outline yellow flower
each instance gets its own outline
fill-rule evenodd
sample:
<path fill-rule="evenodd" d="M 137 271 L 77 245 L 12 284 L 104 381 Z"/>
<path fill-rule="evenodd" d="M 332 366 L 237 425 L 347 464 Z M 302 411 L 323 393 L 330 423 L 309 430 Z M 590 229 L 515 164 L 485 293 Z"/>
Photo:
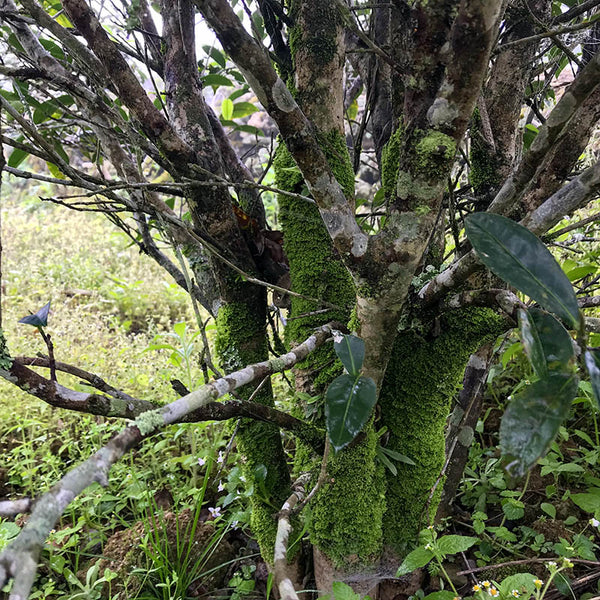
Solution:
<path fill-rule="evenodd" d="M 515 589 L 514 588 L 511 592 L 511 595 L 516 598 L 518 598 L 520 597 L 520 593 Z"/>
<path fill-rule="evenodd" d="M 535 579 L 533 583 L 534 583 L 535 587 L 539 589 L 542 587 L 543 583 L 543 581 L 539 579 Z"/>
<path fill-rule="evenodd" d="M 491 583 L 488 581 L 486 580 L 482 582 L 482 586 L 487 589 L 491 587 Z"/>
<path fill-rule="evenodd" d="M 481 587 L 479 584 L 475 584 L 472 589 L 474 592 L 478 592 L 481 591 L 482 588 Z"/>
<path fill-rule="evenodd" d="M 499 596 L 499 592 L 495 587 L 491 587 L 488 592 L 492 597 L 496 597 Z"/>

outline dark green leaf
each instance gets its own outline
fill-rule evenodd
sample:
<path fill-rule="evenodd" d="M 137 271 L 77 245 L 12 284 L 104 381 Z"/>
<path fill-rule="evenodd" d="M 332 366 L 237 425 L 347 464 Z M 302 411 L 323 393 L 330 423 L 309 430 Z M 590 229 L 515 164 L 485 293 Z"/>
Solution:
<path fill-rule="evenodd" d="M 407 555 L 397 571 L 396 576 L 397 577 L 410 573 L 416 569 L 427 565 L 432 559 L 434 555 L 432 551 L 421 546 L 419 546 Z"/>
<path fill-rule="evenodd" d="M 444 556 L 450 555 L 465 551 L 479 541 L 478 538 L 458 535 L 446 535 L 437 540 L 437 546 Z"/>
<path fill-rule="evenodd" d="M 482 262 L 498 276 L 530 297 L 546 309 L 558 315 L 570 326 L 577 326 L 580 316 L 576 297 L 572 285 L 550 252 L 538 238 L 524 227 L 511 220 L 501 216 L 489 213 L 476 213 L 466 218 L 465 227 L 469 239 Z"/>
<path fill-rule="evenodd" d="M 596 404 L 596 408 L 600 409 L 600 352 L 596 350 L 588 350 L 585 351 L 585 363 L 590 379 L 593 394 Z"/>
<path fill-rule="evenodd" d="M 545 378 L 552 372 L 561 372 L 566 373 L 571 368 L 571 364 L 575 359 L 572 339 L 564 327 L 552 315 L 538 309 L 534 308 L 520 311 L 521 336 L 524 349 L 538 377 Z"/>
<path fill-rule="evenodd" d="M 7 162 L 8 166 L 14 168 L 18 168 L 23 161 L 29 156 L 29 153 L 19 148 L 15 148 L 11 153 L 9 157 Z"/>
<path fill-rule="evenodd" d="M 215 87 L 224 86 L 233 86 L 233 82 L 228 78 L 226 76 L 214 73 L 205 75 L 202 79 L 204 86 L 211 86 Z"/>
<path fill-rule="evenodd" d="M 376 400 L 376 386 L 372 379 L 360 376 L 356 377 L 345 374 L 336 378 L 330 385 L 326 393 L 325 412 L 328 435 L 333 447 L 337 452 L 351 442 L 362 429 L 369 417 Z"/>
<path fill-rule="evenodd" d="M 363 340 L 353 335 L 343 335 L 342 341 L 334 341 L 334 349 L 346 370 L 351 376 L 356 377 L 360 374 L 365 354 L 365 345 Z"/>
<path fill-rule="evenodd" d="M 523 475 L 546 451 L 553 440 L 561 424 L 568 415 L 572 400 L 577 393 L 577 378 L 566 374 L 552 374 L 547 379 L 538 381 L 526 387 L 512 400 L 503 416 L 500 429 L 500 442 L 502 454 L 510 459 L 507 469 L 515 476 Z"/>
<path fill-rule="evenodd" d="M 50 302 L 49 302 L 34 314 L 24 317 L 19 320 L 19 323 L 28 324 L 37 327 L 46 327 L 50 308 Z"/>

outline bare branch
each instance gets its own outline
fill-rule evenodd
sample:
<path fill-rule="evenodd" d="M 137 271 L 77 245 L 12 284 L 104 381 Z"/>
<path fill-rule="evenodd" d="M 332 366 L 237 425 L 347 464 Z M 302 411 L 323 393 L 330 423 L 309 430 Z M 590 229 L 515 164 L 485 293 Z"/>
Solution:
<path fill-rule="evenodd" d="M 9 518 L 14 517 L 19 514 L 26 513 L 30 511 L 32 505 L 32 501 L 27 498 L 13 501 L 0 501 L 0 518 Z"/>

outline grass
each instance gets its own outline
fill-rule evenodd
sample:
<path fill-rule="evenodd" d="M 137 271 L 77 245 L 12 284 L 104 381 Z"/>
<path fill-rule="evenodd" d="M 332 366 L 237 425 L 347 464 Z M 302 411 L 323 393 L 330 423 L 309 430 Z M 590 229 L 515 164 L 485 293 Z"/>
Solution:
<path fill-rule="evenodd" d="M 53 302 L 47 329 L 53 340 L 56 359 L 96 373 L 114 386 L 138 397 L 162 404 L 176 398 L 169 381 L 175 376 L 185 381 L 190 372 L 181 372 L 169 361 L 170 351 L 148 349 L 156 335 L 171 332 L 177 322 L 186 322 L 191 330 L 196 329 L 188 297 L 157 264 L 133 247 L 126 235 L 100 215 L 76 212 L 32 199 L 29 191 L 13 181 L 5 180 L 1 207 L 3 256 L 2 324 L 11 355 L 33 356 L 46 349 L 36 329 L 17 322 L 49 301 Z M 154 504 L 156 493 L 168 491 L 177 510 L 192 507 L 201 488 L 203 477 L 197 480 L 198 458 L 213 462 L 222 444 L 221 426 L 202 424 L 174 426 L 152 438 L 111 470 L 108 488 L 95 487 L 74 501 L 49 541 L 32 598 L 55 598 L 77 594 L 94 598 L 105 583 L 101 573 L 90 572 L 87 592 L 76 586 L 73 573 L 84 570 L 78 581 L 84 581 L 88 558 L 99 555 L 102 545 L 113 532 L 143 519 Z M 88 457 L 125 423 L 119 420 L 83 415 L 53 408 L 0 379 L 0 497 L 38 496 L 56 482 L 66 470 Z M 60 383 L 83 391 L 86 387 L 75 378 L 59 373 Z M 0 523 L 0 549 L 15 530 Z M 199 381 L 201 373 L 196 356 L 191 357 L 191 375 Z M 215 507 L 217 498 L 212 481 L 204 499 Z"/>

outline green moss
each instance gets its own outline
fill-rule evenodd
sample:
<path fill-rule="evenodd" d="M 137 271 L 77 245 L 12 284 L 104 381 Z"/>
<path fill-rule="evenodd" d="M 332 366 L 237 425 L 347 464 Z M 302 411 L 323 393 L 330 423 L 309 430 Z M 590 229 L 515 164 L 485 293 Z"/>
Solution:
<path fill-rule="evenodd" d="M 354 567 L 371 562 L 380 553 L 382 542 L 382 518 L 385 507 L 385 497 L 383 493 L 384 478 L 382 465 L 374 457 L 378 441 L 374 428 L 371 424 L 366 430 L 364 440 L 341 451 L 330 460 L 327 471 L 329 483 L 325 485 L 315 498 L 311 515 L 311 532 L 312 540 L 334 563 L 337 568 Z"/>
<path fill-rule="evenodd" d="M 269 498 L 261 498 L 257 493 L 252 496 L 251 529 L 259 544 L 263 558 L 268 561 L 272 560 L 276 533 L 276 520 L 272 517 L 290 494 L 290 482 L 285 455 L 282 448 L 279 430 L 272 425 L 243 418 L 238 434 L 238 448 L 243 457 L 242 468 L 248 484 L 259 488 L 255 475 L 255 469 L 262 464 L 268 469 L 264 486 L 269 493 Z M 254 302 L 249 301 L 253 296 L 249 293 L 247 302 L 235 302 L 222 306 L 217 317 L 217 334 L 216 347 L 223 367 L 228 373 L 247 365 L 267 359 L 267 349 L 264 314 L 264 298 L 261 291 Z M 271 386 L 266 384 L 255 397 L 254 401 L 264 404 L 273 405 Z M 246 386 L 238 391 L 241 397 L 247 399 L 253 390 L 251 386 Z"/>
<path fill-rule="evenodd" d="M 399 156 L 401 143 L 402 129 L 399 127 L 392 135 L 383 149 L 381 159 L 382 164 L 381 173 L 382 186 L 384 190 L 386 200 L 394 200 L 396 193 L 396 185 L 398 177 L 399 167 Z"/>
<path fill-rule="evenodd" d="M 417 144 L 415 148 L 417 161 L 417 170 L 420 177 L 427 180 L 437 180 L 446 176 L 449 164 L 454 158 L 456 150 L 456 144 L 451 137 L 439 131 L 431 129 L 427 131 Z"/>
<path fill-rule="evenodd" d="M 381 424 L 387 426 L 391 434 L 387 447 L 411 458 L 417 466 L 398 464 L 398 476 L 387 475 L 387 494 L 388 508 L 384 517 L 385 543 L 402 553 L 415 541 L 418 531 L 435 513 L 444 481 L 439 482 L 433 498 L 428 500 L 445 461 L 445 427 L 452 399 L 460 384 L 468 358 L 484 341 L 493 339 L 504 329 L 503 320 L 490 309 L 468 308 L 445 315 L 441 323 L 441 335 L 428 339 L 411 330 L 401 332 L 397 337 L 381 391 L 380 402 L 382 416 Z M 426 510 L 429 501 L 429 516 Z"/>
<path fill-rule="evenodd" d="M 329 458 L 328 475 L 334 482 L 325 487 L 312 501 L 312 517 L 309 523 L 310 540 L 339 566 L 349 566 L 352 561 L 369 561 L 379 552 L 382 538 L 381 521 L 384 508 L 383 475 L 375 457 L 377 438 L 372 426 L 361 441 Z M 287 342 L 301 341 L 316 327 L 331 320 L 348 322 L 355 299 L 355 289 L 349 274 L 334 249 L 316 206 L 297 199 L 279 196 L 280 218 L 284 235 L 284 246 L 290 265 L 292 290 L 337 304 L 341 309 L 289 321 L 286 331 Z M 330 344 L 320 348 L 298 367 L 311 379 L 311 394 L 322 394 L 333 378 L 340 374 L 341 367 Z M 348 198 L 353 198 L 354 176 L 344 139 L 336 132 L 321 137 L 322 148 L 336 177 Z M 279 145 L 275 160 L 276 186 L 291 191 L 301 191 L 303 183 L 301 175 L 294 169 L 294 162 L 284 145 Z M 297 443 L 296 465 L 303 469 L 319 467 L 319 462 L 306 446 Z M 296 316 L 313 311 L 317 308 L 312 302 L 298 298 L 292 298 L 291 315 Z"/>
<path fill-rule="evenodd" d="M 481 118 L 478 109 L 474 110 L 470 132 L 471 141 L 470 160 L 470 182 L 473 188 L 474 192 L 478 195 L 486 194 L 497 186 L 500 182 L 501 177 L 499 169 L 500 165 L 499 159 L 486 142 L 481 131 Z"/>

